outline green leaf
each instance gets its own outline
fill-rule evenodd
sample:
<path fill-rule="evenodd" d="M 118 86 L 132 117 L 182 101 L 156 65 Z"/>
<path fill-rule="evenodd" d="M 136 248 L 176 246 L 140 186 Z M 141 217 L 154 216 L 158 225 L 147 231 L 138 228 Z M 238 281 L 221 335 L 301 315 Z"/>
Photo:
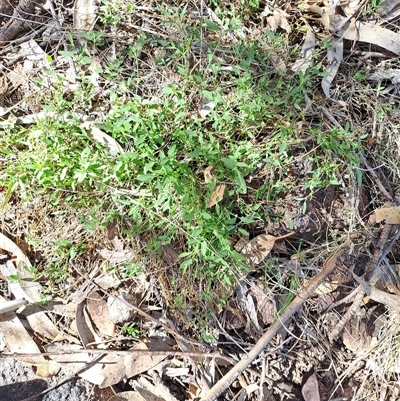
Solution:
<path fill-rule="evenodd" d="M 229 158 L 224 157 L 222 158 L 221 159 L 223 163 L 224 163 L 227 168 L 233 169 L 237 167 L 237 163 L 236 161 Z"/>
<path fill-rule="evenodd" d="M 186 221 L 190 221 L 194 219 L 195 215 L 195 213 L 193 212 L 189 212 L 191 213 L 188 213 L 183 216 L 183 220 Z"/>
<path fill-rule="evenodd" d="M 204 240 L 201 244 L 201 253 L 203 256 L 207 256 L 208 252 L 208 245 Z"/>
<path fill-rule="evenodd" d="M 168 94 L 172 94 L 176 92 L 175 88 L 170 86 L 166 87 L 165 87 L 162 89 L 163 93 Z"/>
<path fill-rule="evenodd" d="M 229 276 L 225 275 L 223 277 L 224 282 L 230 286 L 232 285 L 232 282 Z"/>
<path fill-rule="evenodd" d="M 243 176 L 240 171 L 236 169 L 234 172 L 235 174 L 235 183 L 237 184 L 238 188 L 237 187 L 237 192 L 241 194 L 246 194 L 247 192 L 247 186 Z"/>
<path fill-rule="evenodd" d="M 243 217 L 240 217 L 241 222 L 245 224 L 250 224 L 255 222 L 255 219 L 254 218 L 242 216 Z"/>
<path fill-rule="evenodd" d="M 139 175 L 135 178 L 139 181 L 144 182 L 148 182 L 152 181 L 155 177 L 155 175 L 151 174 L 141 174 L 143 175 Z"/>
<path fill-rule="evenodd" d="M 188 267 L 193 263 L 192 259 L 188 259 L 183 262 L 182 262 L 180 266 L 181 270 L 185 273 L 186 272 Z"/>
<path fill-rule="evenodd" d="M 241 228 L 238 228 L 238 230 L 242 235 L 249 236 L 249 233 L 245 230 Z"/>
<path fill-rule="evenodd" d="M 216 32 L 220 31 L 220 27 L 210 20 L 206 19 L 204 19 L 204 21 L 208 29 L 214 32 Z"/>
<path fill-rule="evenodd" d="M 4 211 L 4 209 L 8 202 L 12 194 L 18 187 L 18 182 L 10 182 L 10 184 L 9 184 L 2 203 L 0 211 Z"/>
<path fill-rule="evenodd" d="M 82 61 L 82 63 L 86 65 L 90 65 L 91 63 L 91 58 L 87 56 L 84 56 L 81 61 Z"/>
<path fill-rule="evenodd" d="M 60 52 L 59 50 L 59 54 L 66 57 L 73 57 L 74 55 L 74 53 L 70 51 L 65 51 L 61 50 Z"/>

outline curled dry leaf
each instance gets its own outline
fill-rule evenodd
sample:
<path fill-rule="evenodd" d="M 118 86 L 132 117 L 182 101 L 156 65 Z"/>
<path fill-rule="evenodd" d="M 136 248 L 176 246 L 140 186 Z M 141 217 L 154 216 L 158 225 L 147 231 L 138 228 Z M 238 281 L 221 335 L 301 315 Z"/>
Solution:
<path fill-rule="evenodd" d="M 211 194 L 207 203 L 206 207 L 209 208 L 213 207 L 215 205 L 220 202 L 223 198 L 226 187 L 226 185 L 224 184 L 219 184 L 221 185 L 217 185 L 217 186 L 213 192 Z"/>
<path fill-rule="evenodd" d="M 364 23 L 365 22 L 346 23 L 346 18 L 336 15 L 335 18 L 335 26 L 340 28 L 334 32 L 336 36 L 352 41 L 364 42 L 382 47 L 391 52 L 397 55 L 400 55 L 400 34 L 388 29 L 382 27 L 372 22 Z"/>
<path fill-rule="evenodd" d="M 247 261 L 250 266 L 256 266 L 264 260 L 268 255 L 271 251 L 274 245 L 275 241 L 288 237 L 294 234 L 296 232 L 291 232 L 285 235 L 277 237 L 267 234 L 262 234 L 254 238 L 242 249 L 241 253 L 246 257 Z"/>
<path fill-rule="evenodd" d="M 301 53 L 301 57 L 297 60 L 292 67 L 292 71 L 297 72 L 302 71 L 304 74 L 308 68 L 309 68 L 316 45 L 316 40 L 315 35 L 312 28 L 309 25 L 308 27 Z"/>
<path fill-rule="evenodd" d="M 384 220 L 385 220 L 387 224 L 400 224 L 400 207 L 388 207 L 390 208 L 385 208 L 377 209 L 375 212 L 376 218 L 376 222 L 380 222 Z"/>
<path fill-rule="evenodd" d="M 343 59 L 343 39 L 341 38 L 337 39 L 333 38 L 328 41 L 329 45 L 327 52 L 328 64 L 326 71 L 327 75 L 322 79 L 321 85 L 324 92 L 327 98 L 330 98 L 330 88 L 333 81 L 339 69 L 341 63 Z"/>

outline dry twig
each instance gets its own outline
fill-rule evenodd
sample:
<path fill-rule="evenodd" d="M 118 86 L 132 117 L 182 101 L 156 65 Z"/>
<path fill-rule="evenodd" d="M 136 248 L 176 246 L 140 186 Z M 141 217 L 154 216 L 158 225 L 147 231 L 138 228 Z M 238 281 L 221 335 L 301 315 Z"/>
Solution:
<path fill-rule="evenodd" d="M 217 399 L 250 364 L 254 361 L 282 327 L 299 309 L 303 304 L 313 293 L 320 284 L 332 273 L 342 256 L 347 255 L 348 247 L 341 249 L 326 262 L 320 273 L 316 276 L 304 287 L 283 312 L 279 319 L 274 322 L 259 340 L 248 354 L 240 361 L 203 396 L 200 401 L 213 401 Z"/>

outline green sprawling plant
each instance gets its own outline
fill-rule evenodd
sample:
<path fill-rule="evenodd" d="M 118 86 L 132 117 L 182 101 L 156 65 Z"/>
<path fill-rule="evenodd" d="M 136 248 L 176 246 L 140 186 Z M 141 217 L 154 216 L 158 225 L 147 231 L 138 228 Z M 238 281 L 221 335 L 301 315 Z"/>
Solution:
<path fill-rule="evenodd" d="M 233 249 L 230 239 L 236 233 L 247 234 L 249 224 L 266 219 L 269 205 L 286 193 L 294 184 L 285 178 L 289 164 L 297 158 L 306 157 L 314 167 L 305 180 L 309 195 L 328 184 L 339 184 L 336 174 L 342 163 L 356 165 L 358 142 L 352 136 L 350 127 L 322 132 L 319 126 L 307 134 L 310 141 L 303 141 L 304 135 L 297 126 L 306 116 L 304 94 L 312 91 L 313 79 L 320 76 L 318 65 L 305 74 L 294 75 L 286 71 L 274 72 L 271 63 L 271 53 L 258 43 L 237 42 L 228 50 L 218 40 L 219 28 L 208 20 L 200 26 L 184 26 L 183 11 L 180 15 L 181 40 L 154 39 L 148 34 L 140 35 L 132 45 L 117 55 L 116 61 L 96 70 L 108 89 L 101 97 L 109 111 L 99 127 L 121 145 L 123 151 L 115 154 L 94 140 L 73 113 L 93 109 L 92 98 L 97 91 L 88 75 L 90 61 L 81 48 L 62 53 L 68 57 L 73 56 L 81 72 L 79 89 L 67 94 L 55 70 L 47 71 L 38 85 L 44 84 L 46 75 L 52 77 L 53 96 L 46 90 L 43 100 L 49 108 L 68 118 L 49 118 L 27 127 L 15 126 L 0 138 L 2 185 L 6 185 L 10 195 L 19 188 L 27 199 L 38 194 L 46 194 L 53 204 L 67 202 L 75 207 L 90 224 L 103 224 L 119 215 L 127 216 L 131 224 L 125 235 L 140 234 L 145 237 L 150 251 L 158 253 L 164 244 L 175 242 L 180 244 L 180 268 L 194 280 L 203 281 L 203 300 L 212 300 L 221 295 L 212 293 L 216 283 L 232 284 L 239 272 L 247 268 L 244 257 Z M 154 68 L 159 71 L 174 75 L 149 94 L 141 64 L 142 52 L 160 48 Z M 259 163 L 263 163 L 275 178 L 253 188 L 247 179 Z M 206 205 L 218 184 L 227 185 L 223 197 L 213 208 Z M 270 45 L 282 46 L 281 36 L 268 34 L 263 39 Z M 199 41 L 207 29 L 215 41 L 200 49 Z M 201 64 L 191 60 L 192 52 L 198 48 L 203 52 Z M 124 69 L 123 58 L 130 58 L 132 69 L 128 77 Z M 223 68 L 219 54 L 229 55 L 230 68 Z M 203 173 L 212 166 L 214 178 L 206 183 Z M 210 112 L 203 117 L 198 111 L 207 104 Z M 96 43 L 102 39 L 102 35 L 91 34 L 90 39 Z M 99 221 L 88 216 L 100 211 L 103 218 Z M 103 16 L 110 24 L 115 22 L 110 13 Z"/>

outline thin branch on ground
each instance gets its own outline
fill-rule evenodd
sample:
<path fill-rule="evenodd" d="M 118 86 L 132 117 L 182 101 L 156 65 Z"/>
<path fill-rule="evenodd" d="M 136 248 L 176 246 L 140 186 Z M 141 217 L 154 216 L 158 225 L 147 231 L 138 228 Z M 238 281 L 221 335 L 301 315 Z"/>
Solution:
<path fill-rule="evenodd" d="M 232 358 L 224 355 L 217 352 L 213 353 L 201 352 L 191 352 L 169 351 L 134 350 L 99 349 L 82 348 L 84 349 L 67 350 L 36 353 L 26 353 L 4 352 L 0 353 L 0 357 L 12 357 L 16 358 L 21 357 L 47 356 L 58 355 L 69 355 L 85 353 L 92 354 L 100 354 L 104 355 L 109 354 L 127 354 L 137 356 L 141 356 L 145 355 L 152 356 L 161 355 L 177 357 L 185 357 L 208 358 L 216 358 L 221 359 L 231 364 L 235 364 L 237 362 Z"/>
<path fill-rule="evenodd" d="M 377 174 L 369 163 L 364 156 L 360 155 L 361 158 L 364 165 L 370 174 L 370 175 L 372 179 L 378 187 L 383 196 L 390 202 L 393 204 L 394 200 L 392 196 L 383 185 Z"/>
<path fill-rule="evenodd" d="M 328 259 L 320 273 L 316 276 L 304 287 L 283 312 L 281 316 L 275 321 L 258 341 L 249 353 L 246 355 L 223 377 L 202 397 L 200 401 L 215 401 L 219 396 L 225 392 L 234 381 L 260 354 L 282 327 L 300 308 L 303 304 L 313 293 L 318 287 L 333 271 L 340 262 L 340 258 L 347 254 L 348 248 L 346 247 L 340 250 L 334 255 Z"/>

